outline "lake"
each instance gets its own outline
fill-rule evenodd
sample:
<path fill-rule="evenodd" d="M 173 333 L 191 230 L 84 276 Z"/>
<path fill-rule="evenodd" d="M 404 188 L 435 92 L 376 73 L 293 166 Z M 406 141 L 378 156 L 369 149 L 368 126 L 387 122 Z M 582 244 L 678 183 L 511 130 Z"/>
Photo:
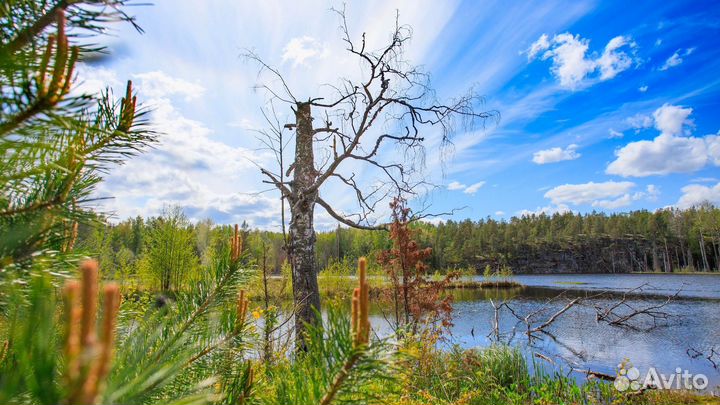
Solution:
<path fill-rule="evenodd" d="M 581 380 L 585 375 L 572 369 L 590 370 L 615 375 L 618 364 L 627 358 L 644 375 L 651 366 L 665 375 L 674 374 L 677 367 L 694 374 L 702 373 L 708 377 L 710 390 L 720 385 L 720 371 L 713 363 L 720 367 L 720 275 L 632 274 L 563 274 L 559 275 L 519 275 L 512 278 L 527 287 L 519 290 L 482 290 L 468 289 L 455 291 L 454 322 L 447 344 L 456 344 L 466 348 L 489 346 L 498 339 L 493 329 L 495 314 L 491 301 L 498 305 L 504 301 L 521 317 L 545 307 L 545 311 L 537 316 L 538 324 L 542 323 L 576 297 L 584 297 L 581 305 L 576 305 L 560 316 L 536 339 L 528 340 L 525 323 L 519 322 L 505 307 L 499 311 L 500 340 L 521 348 L 529 358 L 549 369 L 561 370 Z M 622 299 L 622 292 L 642 286 L 641 290 L 627 296 L 626 303 L 637 309 L 665 303 L 668 296 L 678 294 L 671 302 L 661 308 L 670 318 L 653 328 L 654 323 L 647 317 L 633 318 L 631 326 L 611 326 L 606 323 L 596 321 L 596 306 L 608 307 Z M 377 307 L 371 320 L 379 335 L 389 333 L 390 328 Z M 550 361 L 534 354 L 539 353 Z M 717 353 L 710 355 L 713 348 Z"/>

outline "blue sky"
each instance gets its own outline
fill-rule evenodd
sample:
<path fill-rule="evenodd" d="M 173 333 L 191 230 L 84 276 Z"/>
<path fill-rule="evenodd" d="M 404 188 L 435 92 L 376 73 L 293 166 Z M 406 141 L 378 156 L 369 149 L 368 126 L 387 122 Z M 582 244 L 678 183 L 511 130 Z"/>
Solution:
<path fill-rule="evenodd" d="M 466 206 L 452 218 L 508 217 L 536 212 L 593 211 L 617 212 L 641 208 L 685 207 L 705 201 L 720 203 L 720 39 L 720 2 L 483 1 L 370 1 L 347 4 L 348 23 L 355 38 L 366 31 L 370 45 L 386 40 L 398 9 L 401 23 L 413 26 L 413 37 L 405 57 L 429 72 L 440 99 L 458 96 L 472 86 L 486 97 L 484 109 L 500 111 L 501 119 L 471 131 L 455 133 L 453 154 L 444 162 L 438 161 L 438 130 L 427 130 L 426 178 L 440 187 L 421 199 L 438 212 Z M 194 220 L 209 217 L 222 224 L 246 220 L 252 225 L 272 229 L 278 227 L 278 193 L 265 191 L 257 165 L 272 166 L 272 156 L 260 149 L 255 130 L 263 128 L 261 108 L 267 106 L 267 95 L 253 88 L 271 79 L 239 55 L 250 48 L 285 75 L 294 92 L 304 98 L 323 93 L 322 83 L 335 83 L 339 77 L 357 75 L 361 67 L 345 51 L 338 32 L 339 18 L 328 9 L 343 6 L 337 1 L 280 2 L 159 0 L 152 6 L 131 8 L 146 33 L 141 35 L 124 26 L 117 26 L 113 36 L 102 39 L 112 57 L 79 70 L 80 91 L 94 91 L 108 85 L 119 91 L 127 78 L 136 82 L 141 102 L 153 109 L 152 122 L 162 134 L 158 147 L 112 171 L 97 193 L 115 197 L 102 207 L 120 217 L 157 214 L 168 204 L 181 205 Z M 348 191 L 330 183 L 320 194 L 348 214 L 356 209 Z M 371 185 L 375 175 L 361 166 L 345 167 Z M 334 226 L 334 221 L 318 209 L 316 222 L 320 228 Z M 280 119 L 289 119 L 289 109 L 279 105 Z M 382 220 L 386 209 L 375 214 Z M 384 157 L 393 158 L 392 149 Z"/>

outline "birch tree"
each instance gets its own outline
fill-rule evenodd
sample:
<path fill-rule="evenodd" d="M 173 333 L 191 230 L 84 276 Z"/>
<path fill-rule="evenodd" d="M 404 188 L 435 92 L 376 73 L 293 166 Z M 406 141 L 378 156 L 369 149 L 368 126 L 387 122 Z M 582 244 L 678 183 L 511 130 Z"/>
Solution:
<path fill-rule="evenodd" d="M 344 226 L 363 229 L 388 229 L 372 220 L 378 209 L 396 196 L 414 197 L 430 184 L 422 176 L 426 131 L 439 132 L 441 149 L 450 144 L 453 133 L 460 128 L 468 130 L 490 118 L 497 118 L 497 113 L 476 111 L 483 100 L 473 91 L 445 103 L 439 101 L 430 85 L 429 75 L 404 59 L 404 52 L 412 36 L 412 28 L 398 23 L 397 17 L 388 42 L 378 50 L 370 49 L 364 32 L 358 39 L 351 35 L 344 10 L 333 10 L 339 15 L 341 36 L 346 48 L 362 69 L 362 79 L 341 78 L 336 84 L 328 84 L 331 96 L 302 98 L 293 93 L 290 84 L 277 68 L 271 66 L 253 52 L 245 56 L 258 64 L 261 73 L 271 78 L 257 87 L 267 93 L 274 110 L 283 104 L 292 111 L 292 122 L 280 126 L 276 120 L 269 120 L 278 141 L 265 143 L 288 168 L 261 168 L 265 181 L 279 190 L 290 211 L 287 247 L 293 272 L 293 290 L 296 309 L 295 330 L 300 348 L 306 324 L 316 324 L 320 304 L 315 253 L 314 213 L 317 205 Z M 323 197 L 323 191 L 329 185 L 347 188 L 357 201 L 357 212 L 345 213 Z M 348 169 L 359 164 L 379 174 L 379 180 L 370 185 Z M 294 152 L 290 159 L 282 159 L 283 138 L 283 131 L 294 132 Z"/>

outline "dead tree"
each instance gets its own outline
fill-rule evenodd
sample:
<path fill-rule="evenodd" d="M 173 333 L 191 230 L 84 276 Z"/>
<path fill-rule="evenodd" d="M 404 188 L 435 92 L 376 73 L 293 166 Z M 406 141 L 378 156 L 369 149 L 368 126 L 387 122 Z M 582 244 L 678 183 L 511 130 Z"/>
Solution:
<path fill-rule="evenodd" d="M 636 304 L 628 301 L 629 295 L 637 294 L 641 294 L 643 290 L 652 287 L 646 283 L 623 293 L 622 297 L 611 305 L 603 306 L 595 303 L 596 319 L 599 322 L 605 322 L 612 326 L 622 326 L 637 329 L 650 330 L 666 324 L 674 316 L 663 308 L 670 304 L 678 297 L 682 290 L 681 288 L 673 294 L 668 296 L 664 301 L 653 303 L 642 300 L 640 304 Z M 652 325 L 647 325 L 648 320 L 652 322 Z"/>
<path fill-rule="evenodd" d="M 373 215 L 381 202 L 388 201 L 390 197 L 417 195 L 428 183 L 419 175 L 423 165 L 423 127 L 436 127 L 440 129 L 440 145 L 448 145 L 452 135 L 458 126 L 469 129 L 478 123 L 499 116 L 494 112 L 475 112 L 482 99 L 472 92 L 446 104 L 437 101 L 429 82 L 429 76 L 403 59 L 403 51 L 411 36 L 411 28 L 396 23 L 389 42 L 379 50 L 370 50 L 364 32 L 356 42 L 351 36 L 343 10 L 335 10 L 340 18 L 340 30 L 348 52 L 356 58 L 364 72 L 361 80 L 341 79 L 337 85 L 327 85 L 330 94 L 323 97 L 300 98 L 295 96 L 281 73 L 252 52 L 245 56 L 259 65 L 260 73 L 271 77 L 272 81 L 257 86 L 275 103 L 284 103 L 291 108 L 293 121 L 283 127 L 295 133 L 294 154 L 284 172 L 261 167 L 266 182 L 275 186 L 287 202 L 290 211 L 288 241 L 288 249 L 293 275 L 293 293 L 297 311 L 295 330 L 299 345 L 302 349 L 305 324 L 318 322 L 315 311 L 321 309 L 315 255 L 314 209 L 318 204 L 334 219 L 347 226 L 364 229 L 386 229 L 374 222 Z M 328 185 L 347 187 L 357 201 L 357 213 L 344 214 L 322 196 L 322 187 Z M 369 187 L 347 168 L 354 163 L 361 163 L 379 176 Z M 313 125 L 314 117 L 323 117 L 322 125 Z M 401 150 L 388 154 L 388 146 L 395 146 Z"/>

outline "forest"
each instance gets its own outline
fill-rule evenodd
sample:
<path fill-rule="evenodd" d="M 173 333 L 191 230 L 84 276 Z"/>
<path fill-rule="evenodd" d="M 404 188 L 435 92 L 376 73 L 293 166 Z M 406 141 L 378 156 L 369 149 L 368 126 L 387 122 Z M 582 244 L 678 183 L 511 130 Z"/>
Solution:
<path fill-rule="evenodd" d="M 411 225 L 418 243 L 433 250 L 427 261 L 433 272 L 463 269 L 468 274 L 482 274 L 488 265 L 495 271 L 507 265 L 517 274 L 559 272 L 582 273 L 673 272 L 718 272 L 720 248 L 720 210 L 709 205 L 683 210 L 636 211 L 619 214 L 592 213 L 588 214 L 562 214 L 514 217 L 508 221 L 500 221 L 489 218 L 477 220 L 443 221 L 436 224 L 419 221 Z M 99 225 L 80 227 L 78 246 L 94 254 L 110 277 L 135 277 L 162 266 L 155 257 L 170 249 L 177 255 L 177 269 L 191 270 L 208 261 L 219 242 L 230 235 L 231 227 L 215 225 L 209 220 L 192 223 L 177 209 L 168 209 L 166 216 L 144 219 L 140 217 L 115 223 L 98 220 Z M 391 247 L 389 232 L 382 230 L 367 230 L 339 227 L 333 231 L 317 232 L 316 259 L 321 272 L 334 264 L 353 262 L 362 257 L 375 258 L 376 253 Z M 241 227 L 247 250 L 254 252 L 266 252 L 265 259 L 270 272 L 279 276 L 286 259 L 282 233 L 250 229 L 246 224 Z M 175 247 L 164 247 L 171 240 Z"/>
<path fill-rule="evenodd" d="M 263 111 L 268 127 L 260 136 L 277 166 L 257 164 L 255 173 L 277 196 L 279 231 L 188 217 L 181 206 L 167 205 L 161 215 L 119 219 L 97 205 L 107 197 L 97 194 L 111 172 L 156 148 L 163 138 L 152 109 L 143 103 L 153 89 L 138 87 L 132 74 L 120 93 L 108 86 L 98 93 L 83 91 L 78 79 L 81 66 L 115 57 L 98 40 L 114 35 L 119 24 L 143 32 L 130 5 L 151 6 L 127 0 L 12 0 L 0 2 L 0 405 L 47 405 L 452 404 L 717 404 L 717 398 L 704 389 L 717 378 L 719 349 L 712 338 L 717 300 L 705 297 L 681 302 L 680 307 L 707 305 L 687 324 L 674 324 L 681 290 L 661 299 L 641 295 L 642 286 L 612 293 L 585 293 L 531 288 L 509 280 L 519 273 L 674 273 L 702 277 L 700 287 L 711 286 L 720 265 L 720 209 L 705 203 L 692 208 L 621 213 L 557 214 L 494 219 L 433 221 L 412 203 L 426 185 L 419 160 L 426 149 L 426 131 L 436 131 L 438 145 L 448 148 L 457 132 L 475 130 L 500 117 L 497 111 L 484 109 L 483 98 L 473 90 L 440 101 L 424 70 L 404 58 L 414 30 L 401 23 L 398 11 L 378 50 L 368 45 L 366 33 L 352 32 L 345 7 L 331 9 L 343 48 L 364 73 L 357 78 L 343 78 L 320 97 L 296 97 L 282 72 L 252 50 L 241 57 L 259 70 L 255 90 L 268 98 Z M 681 351 L 679 359 L 707 373 L 676 389 L 629 380 L 630 360 L 617 359 L 582 366 L 536 351 L 538 341 L 565 347 L 558 324 L 566 319 L 590 328 L 603 328 L 608 338 L 633 333 L 680 333 L 683 340 L 711 337 Z M 341 184 L 357 202 L 359 213 L 347 214 L 320 192 Z M 470 312 L 472 322 L 462 326 L 476 343 L 465 345 L 453 333 L 456 321 Z M 366 188 L 351 169 L 359 164 L 383 178 Z M 315 229 L 316 208 L 339 223 L 334 230 Z M 389 207 L 388 219 L 380 223 L 369 221 L 380 207 Z M 271 112 L 286 109 L 290 122 L 282 125 Z M 488 284 L 467 280 L 482 273 Z M 455 311 L 463 305 L 475 305 L 471 311 Z M 689 326 L 701 331 L 684 337 Z M 589 347 L 569 352 L 600 351 Z"/>

